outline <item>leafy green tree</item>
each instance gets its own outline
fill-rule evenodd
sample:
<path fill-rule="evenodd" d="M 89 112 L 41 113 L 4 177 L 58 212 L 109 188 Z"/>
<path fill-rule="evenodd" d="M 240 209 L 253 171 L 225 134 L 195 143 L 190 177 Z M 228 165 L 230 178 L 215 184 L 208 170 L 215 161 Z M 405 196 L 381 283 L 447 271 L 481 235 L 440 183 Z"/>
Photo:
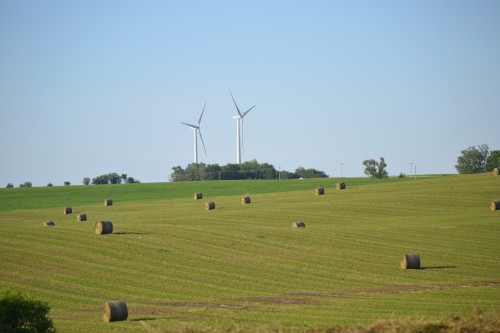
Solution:
<path fill-rule="evenodd" d="M 484 166 L 484 171 L 486 172 L 490 172 L 495 168 L 500 167 L 500 150 L 493 150 L 495 151 L 490 151 L 490 152 L 486 160 L 486 162 Z"/>
<path fill-rule="evenodd" d="M 385 169 L 387 166 L 386 162 L 385 164 L 385 159 L 382 157 L 380 157 L 380 161 L 378 165 L 378 167 L 377 178 L 381 179 L 382 178 L 388 178 L 388 174 L 386 170 Z"/>
<path fill-rule="evenodd" d="M 64 184 L 64 186 L 69 186 L 72 184 L 68 181 L 65 181 Z"/>
<path fill-rule="evenodd" d="M 365 166 L 364 173 L 368 176 L 370 176 L 374 178 L 388 178 L 388 174 L 386 170 L 385 169 L 387 166 L 383 157 L 380 157 L 380 162 L 378 162 L 373 159 L 371 159 L 363 161 L 363 165 Z"/>
<path fill-rule="evenodd" d="M 92 179 L 92 184 L 97 185 L 103 184 L 107 184 L 109 183 L 109 179 L 108 175 L 100 175 L 102 176 L 98 176 Z"/>
<path fill-rule="evenodd" d="M 7 188 L 14 188 L 14 185 L 12 183 L 8 183 L 6 187 Z"/>
<path fill-rule="evenodd" d="M 121 184 L 122 180 L 122 178 L 115 172 L 116 173 L 112 173 L 108 174 L 109 183 L 114 184 Z"/>
<path fill-rule="evenodd" d="M 19 185 L 20 188 L 31 187 L 32 187 L 32 183 L 28 181 L 26 182 L 25 182 Z"/>
<path fill-rule="evenodd" d="M 368 176 L 370 176 L 374 178 L 376 177 L 378 173 L 377 168 L 378 170 L 378 164 L 374 159 L 371 159 L 363 161 L 363 165 L 365 166 L 364 173 Z"/>
<path fill-rule="evenodd" d="M 170 181 L 184 181 L 188 180 L 186 174 L 185 170 L 180 166 L 175 166 L 171 168 L 173 171 L 170 176 Z"/>
<path fill-rule="evenodd" d="M 140 183 L 140 181 L 135 179 L 132 177 L 127 177 L 126 183 L 131 184 L 136 183 Z"/>
<path fill-rule="evenodd" d="M 210 164 L 206 166 L 207 179 L 210 180 L 219 180 L 219 177 L 222 178 L 222 172 L 221 174 L 222 169 L 219 164 Z"/>
<path fill-rule="evenodd" d="M 56 332 L 52 321 L 48 315 L 50 310 L 48 303 L 41 301 L 28 299 L 19 293 L 8 292 L 0 300 L 0 332 L 11 333 L 29 333 L 36 332 L 51 333 Z"/>
<path fill-rule="evenodd" d="M 54 185 L 51 183 L 49 183 L 48 182 L 47 187 L 51 187 Z"/>
<path fill-rule="evenodd" d="M 312 168 L 306 169 L 303 167 L 299 167 L 295 170 L 295 174 L 299 177 L 297 178 L 323 178 L 328 177 L 328 175 L 322 171 L 318 170 Z"/>
<path fill-rule="evenodd" d="M 455 166 L 456 170 L 461 174 L 471 174 L 483 172 L 489 152 L 489 148 L 487 144 L 483 144 L 476 147 L 471 146 L 466 149 L 461 151 L 461 155 L 457 159 L 457 163 Z"/>
<path fill-rule="evenodd" d="M 89 177 L 84 177 L 82 181 L 83 185 L 89 185 L 91 180 L 90 179 Z"/>

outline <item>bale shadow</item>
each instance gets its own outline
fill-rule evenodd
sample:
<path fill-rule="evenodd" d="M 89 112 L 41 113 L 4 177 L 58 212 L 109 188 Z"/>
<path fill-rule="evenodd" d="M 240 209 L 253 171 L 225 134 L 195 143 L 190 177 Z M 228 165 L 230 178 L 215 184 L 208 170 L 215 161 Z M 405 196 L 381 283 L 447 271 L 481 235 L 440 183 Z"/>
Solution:
<path fill-rule="evenodd" d="M 426 266 L 420 267 L 421 270 L 430 269 L 451 269 L 459 267 L 457 266 L 451 266 L 447 265 L 449 266 Z"/>
<path fill-rule="evenodd" d="M 153 321 L 157 319 L 155 318 L 136 318 L 134 319 L 129 320 L 131 321 Z"/>
<path fill-rule="evenodd" d="M 144 235 L 148 233 L 138 232 L 113 232 L 113 235 Z"/>

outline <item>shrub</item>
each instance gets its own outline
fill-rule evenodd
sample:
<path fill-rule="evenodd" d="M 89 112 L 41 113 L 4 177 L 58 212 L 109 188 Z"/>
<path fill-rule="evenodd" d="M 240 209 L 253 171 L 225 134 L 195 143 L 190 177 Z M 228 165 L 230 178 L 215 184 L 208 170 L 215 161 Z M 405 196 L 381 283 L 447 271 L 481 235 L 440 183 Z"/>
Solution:
<path fill-rule="evenodd" d="M 52 321 L 48 316 L 51 307 L 46 302 L 35 300 L 29 300 L 19 293 L 8 292 L 0 300 L 0 332 L 11 333 L 29 333 L 33 332 L 44 333 L 51 333 L 56 332 Z"/>

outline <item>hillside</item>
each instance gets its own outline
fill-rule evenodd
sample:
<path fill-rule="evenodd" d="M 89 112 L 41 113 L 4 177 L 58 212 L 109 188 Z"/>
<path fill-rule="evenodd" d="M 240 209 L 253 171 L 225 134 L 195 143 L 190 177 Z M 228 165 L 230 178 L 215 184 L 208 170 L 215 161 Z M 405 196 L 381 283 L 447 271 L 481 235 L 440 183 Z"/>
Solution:
<path fill-rule="evenodd" d="M 135 332 L 147 327 L 174 331 L 188 327 L 208 327 L 218 330 L 237 327 L 254 331 L 263 328 L 303 331 L 312 327 L 370 323 L 379 319 L 408 318 L 425 316 L 437 318 L 453 314 L 465 316 L 475 307 L 488 312 L 500 312 L 500 263 L 499 259 L 500 211 L 490 211 L 490 200 L 500 199 L 500 178 L 487 174 L 435 177 L 412 180 L 392 179 L 380 182 L 369 179 L 346 179 L 347 190 L 335 190 L 335 179 L 279 181 L 242 181 L 84 186 L 0 190 L 0 290 L 21 290 L 52 305 L 51 315 L 59 332 Z M 102 323 L 102 306 L 107 300 L 124 299 L 129 309 L 129 321 L 111 323 Z M 419 253 L 422 263 L 421 270 L 402 270 L 398 264 L 403 253 Z M 114 234 L 97 236 L 93 231 L 94 223 L 100 220 L 113 221 Z M 248 191 L 252 199 L 251 205 L 241 205 L 239 199 Z M 86 212 L 90 221 L 76 222 L 76 212 Z M 206 211 L 204 205 L 207 200 L 216 202 L 216 210 Z M 313 190 L 317 186 L 325 187 L 325 196 L 315 196 Z M 305 222 L 306 228 L 292 229 L 292 223 L 299 220 Z M 74 215 L 62 215 L 65 204 L 72 206 Z M 203 191 L 204 200 L 193 201 L 194 191 Z M 107 196 L 114 200 L 113 206 L 105 207 L 102 202 Z M 47 220 L 55 221 L 55 227 L 41 226 Z"/>

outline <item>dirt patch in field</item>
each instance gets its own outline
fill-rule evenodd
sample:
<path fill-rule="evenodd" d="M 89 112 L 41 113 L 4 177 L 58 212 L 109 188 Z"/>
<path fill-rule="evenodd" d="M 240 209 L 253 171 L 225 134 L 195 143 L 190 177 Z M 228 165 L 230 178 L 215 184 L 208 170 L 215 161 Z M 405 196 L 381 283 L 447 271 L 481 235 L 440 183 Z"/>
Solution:
<path fill-rule="evenodd" d="M 323 305 L 328 304 L 330 300 L 337 298 L 342 299 L 361 299 L 379 295 L 408 294 L 419 294 L 436 291 L 487 286 L 500 286 L 500 281 L 477 281 L 468 283 L 454 284 L 430 285 L 400 285 L 380 287 L 343 290 L 332 292 L 296 292 L 284 294 L 280 297 L 248 297 L 229 299 L 224 303 L 208 302 L 196 302 L 178 301 L 160 302 L 154 303 L 155 306 L 164 307 L 214 308 L 237 310 L 248 309 L 254 306 L 264 305 L 281 305 L 285 306 L 290 305 Z"/>
<path fill-rule="evenodd" d="M 500 286 L 500 281 L 476 281 L 474 282 L 455 284 L 431 285 L 399 285 L 383 287 L 355 289 L 329 293 L 317 293 L 309 292 L 303 293 L 299 292 L 295 293 L 290 293 L 287 295 L 298 297 L 327 298 L 358 298 L 371 295 L 390 294 L 412 294 L 423 293 L 442 290 L 446 290 L 487 286 Z"/>
<path fill-rule="evenodd" d="M 209 308 L 236 308 L 236 306 L 232 304 L 222 304 L 210 302 L 176 302 L 173 301 L 169 302 L 159 302 L 154 304 L 154 305 L 159 306 L 180 307 L 190 307 Z"/>

